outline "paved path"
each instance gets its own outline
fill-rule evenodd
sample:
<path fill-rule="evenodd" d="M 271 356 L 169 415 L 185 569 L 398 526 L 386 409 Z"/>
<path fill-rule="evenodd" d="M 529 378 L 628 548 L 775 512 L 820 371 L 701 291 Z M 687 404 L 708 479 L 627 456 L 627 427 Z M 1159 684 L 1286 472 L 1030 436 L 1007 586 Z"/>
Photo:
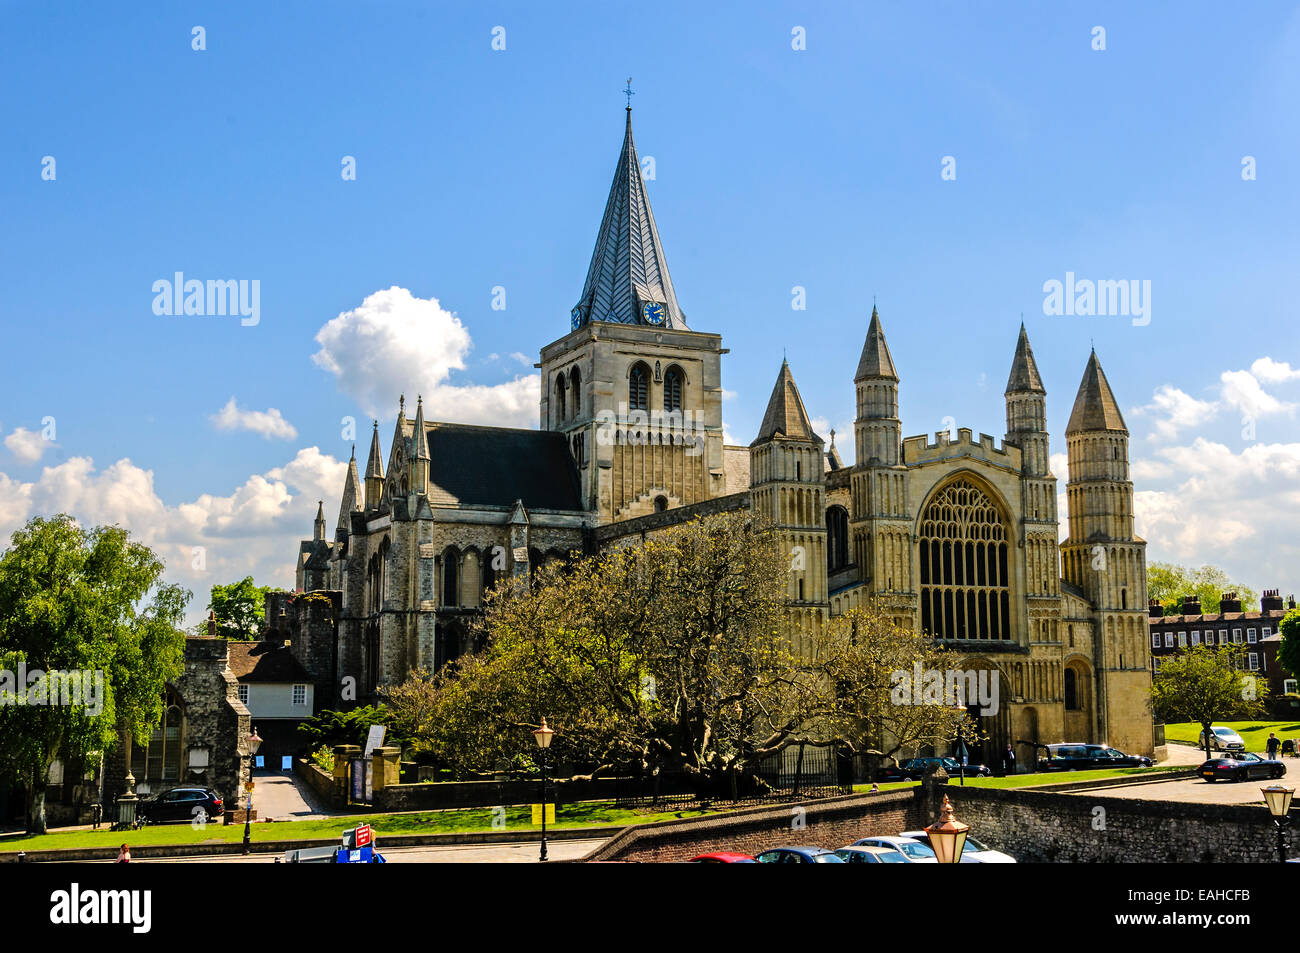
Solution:
<path fill-rule="evenodd" d="M 258 819 L 273 818 L 280 821 L 317 819 L 333 816 L 331 811 L 321 803 L 312 790 L 304 783 L 295 778 L 290 772 L 255 772 L 254 806 Z"/>
<path fill-rule="evenodd" d="M 1260 789 L 1272 782 L 1265 780 L 1209 783 L 1198 777 L 1101 788 L 1090 791 L 1075 791 L 1066 793 L 1083 796 L 1124 798 L 1210 804 L 1264 804 Z M 1169 757 L 1161 765 L 1185 765 L 1191 767 L 1203 763 L 1205 756 L 1202 750 L 1188 745 L 1170 744 L 1168 748 Z M 1294 787 L 1300 780 L 1300 759 L 1284 759 L 1288 774 L 1279 782 Z"/>
<path fill-rule="evenodd" d="M 539 861 L 539 844 L 535 842 L 471 845 L 407 847 L 384 849 L 381 836 L 379 840 L 380 851 L 390 863 L 535 863 Z M 279 854 L 254 854 L 247 857 L 236 855 L 181 857 L 148 859 L 143 857 L 135 863 L 274 863 Z M 553 860 L 577 860 L 604 843 L 604 839 L 552 841 L 548 843 L 548 859 Z"/>

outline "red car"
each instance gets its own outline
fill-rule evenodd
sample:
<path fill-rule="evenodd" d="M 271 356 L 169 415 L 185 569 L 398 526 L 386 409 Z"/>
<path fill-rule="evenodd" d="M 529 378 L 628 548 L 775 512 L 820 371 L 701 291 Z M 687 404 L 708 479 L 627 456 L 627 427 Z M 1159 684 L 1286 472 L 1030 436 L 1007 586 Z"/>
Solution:
<path fill-rule="evenodd" d="M 746 854 L 734 852 L 715 852 L 695 856 L 689 861 L 693 863 L 756 863 L 754 857 Z"/>

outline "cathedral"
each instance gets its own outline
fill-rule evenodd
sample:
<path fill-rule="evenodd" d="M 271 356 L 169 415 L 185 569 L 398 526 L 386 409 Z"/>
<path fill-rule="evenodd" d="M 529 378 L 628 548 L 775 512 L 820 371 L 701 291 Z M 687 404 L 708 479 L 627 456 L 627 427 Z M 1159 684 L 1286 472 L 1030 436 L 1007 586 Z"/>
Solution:
<path fill-rule="evenodd" d="M 1060 542 L 1056 479 L 1050 469 L 1044 387 L 1023 325 L 1016 340 L 1006 392 L 1006 433 L 1001 441 L 966 429 L 904 438 L 898 411 L 901 380 L 874 307 L 854 376 L 856 411 L 853 466 L 814 432 L 789 365 L 782 361 L 758 434 L 747 447 L 724 443 L 722 421 L 722 336 L 692 329 L 675 293 L 634 145 L 629 107 L 623 141 L 581 296 L 570 312 L 569 331 L 541 350 L 540 428 L 525 430 L 427 421 L 419 399 L 412 417 L 403 398 L 386 458 L 376 423 L 364 469 L 350 460 L 333 537 L 328 536 L 323 504 L 297 559 L 297 589 L 338 593 L 335 644 L 316 654 L 334 668 L 319 681 L 354 685 L 362 699 L 419 667 L 433 670 L 474 649 L 472 625 L 486 590 L 504 575 L 527 575 L 543 562 L 627 544 L 705 514 L 746 509 L 770 519 L 793 558 L 788 594 L 792 636 L 797 644 L 836 615 L 874 598 L 897 620 L 954 650 L 962 668 L 996 674 L 1001 704 L 980 719 L 988 738 L 970 753 L 990 763 L 1011 743 L 1022 763 L 1053 742 L 1103 742 L 1132 753 L 1153 753 L 1144 540 L 1135 535 L 1127 428 L 1095 352 L 1087 360 L 1068 425 L 1068 538 Z"/>

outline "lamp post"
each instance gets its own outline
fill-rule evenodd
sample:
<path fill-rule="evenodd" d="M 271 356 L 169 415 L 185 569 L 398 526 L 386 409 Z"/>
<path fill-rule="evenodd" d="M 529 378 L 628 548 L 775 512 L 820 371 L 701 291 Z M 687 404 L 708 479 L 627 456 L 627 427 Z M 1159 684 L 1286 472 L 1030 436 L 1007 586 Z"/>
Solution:
<path fill-rule="evenodd" d="M 952 807 L 945 793 L 938 822 L 925 829 L 931 846 L 935 853 L 938 863 L 959 863 L 970 827 L 964 823 L 954 820 Z"/>
<path fill-rule="evenodd" d="M 251 827 L 252 795 L 254 787 L 253 774 L 256 753 L 262 741 L 255 728 L 245 740 L 247 749 L 249 753 L 249 765 L 248 780 L 246 784 L 247 799 L 246 806 L 246 820 L 243 841 L 243 848 L 242 852 L 245 856 L 250 853 L 251 835 Z"/>
<path fill-rule="evenodd" d="M 540 853 L 540 862 L 547 862 L 546 817 L 546 805 L 547 797 L 546 780 L 547 754 L 554 731 L 548 727 L 545 717 L 542 717 L 540 728 L 533 732 L 541 753 L 541 817 L 542 831 Z"/>
<path fill-rule="evenodd" d="M 1287 830 L 1289 826 L 1289 811 L 1295 788 L 1289 788 L 1279 784 L 1275 784 L 1261 789 L 1274 822 L 1277 840 L 1277 850 L 1279 862 L 1286 862 Z"/>

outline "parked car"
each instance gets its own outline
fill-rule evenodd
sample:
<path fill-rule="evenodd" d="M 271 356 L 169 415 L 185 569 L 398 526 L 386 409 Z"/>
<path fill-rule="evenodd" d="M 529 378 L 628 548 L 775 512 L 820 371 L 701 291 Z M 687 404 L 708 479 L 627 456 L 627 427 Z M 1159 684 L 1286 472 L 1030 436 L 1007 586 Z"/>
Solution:
<path fill-rule="evenodd" d="M 989 848 L 968 834 L 963 847 L 963 862 L 968 862 L 968 857 L 972 862 L 987 863 L 1017 863 L 1016 859 L 1009 854 Z M 928 835 L 923 831 L 905 831 L 899 836 L 913 838 L 928 845 Z"/>
<path fill-rule="evenodd" d="M 756 855 L 755 860 L 759 863 L 841 863 L 845 862 L 836 853 L 819 847 L 805 847 L 785 847 L 768 850 Z"/>
<path fill-rule="evenodd" d="M 869 846 L 882 847 L 896 850 L 903 854 L 908 863 L 937 863 L 937 857 L 928 843 L 928 838 L 902 835 L 894 836 L 881 836 L 863 838 L 855 842 L 853 846 Z M 962 863 L 978 863 L 974 856 L 963 851 Z"/>
<path fill-rule="evenodd" d="M 1249 752 L 1227 751 L 1222 756 L 1205 761 L 1197 768 L 1197 774 L 1210 783 L 1221 780 L 1248 780 L 1265 778 L 1274 779 L 1283 777 L 1287 770 L 1285 764 L 1279 760 L 1270 760 Z"/>
<path fill-rule="evenodd" d="M 223 800 L 214 790 L 200 787 L 177 787 L 141 801 L 137 812 L 150 824 L 174 821 L 193 821 L 199 809 L 205 812 L 208 819 L 221 816 L 224 812 Z"/>
<path fill-rule="evenodd" d="M 847 863 L 908 863 L 907 858 L 899 851 L 895 849 L 875 846 L 848 846 L 834 852 Z"/>
<path fill-rule="evenodd" d="M 1154 759 L 1146 756 L 1125 754 L 1117 749 L 1104 745 L 1090 744 L 1065 743 L 1047 745 L 1048 756 L 1038 760 L 1039 771 L 1057 771 L 1136 767 L 1149 767 L 1155 764 Z"/>
<path fill-rule="evenodd" d="M 963 774 L 967 777 L 991 776 L 992 772 L 987 766 L 980 764 L 968 764 L 962 767 L 956 759 L 948 757 L 918 757 L 905 760 L 896 767 L 885 767 L 876 772 L 876 781 L 917 781 L 942 766 L 946 773 L 955 778 Z"/>
<path fill-rule="evenodd" d="M 1245 742 L 1238 733 L 1231 729 L 1219 726 L 1210 726 L 1210 749 L 1224 751 L 1245 751 Z M 1198 736 L 1198 747 L 1204 749 L 1207 745 L 1204 729 Z"/>
<path fill-rule="evenodd" d="M 688 862 L 695 863 L 752 863 L 756 862 L 754 857 L 748 854 L 733 852 L 715 852 L 695 856 Z"/>

